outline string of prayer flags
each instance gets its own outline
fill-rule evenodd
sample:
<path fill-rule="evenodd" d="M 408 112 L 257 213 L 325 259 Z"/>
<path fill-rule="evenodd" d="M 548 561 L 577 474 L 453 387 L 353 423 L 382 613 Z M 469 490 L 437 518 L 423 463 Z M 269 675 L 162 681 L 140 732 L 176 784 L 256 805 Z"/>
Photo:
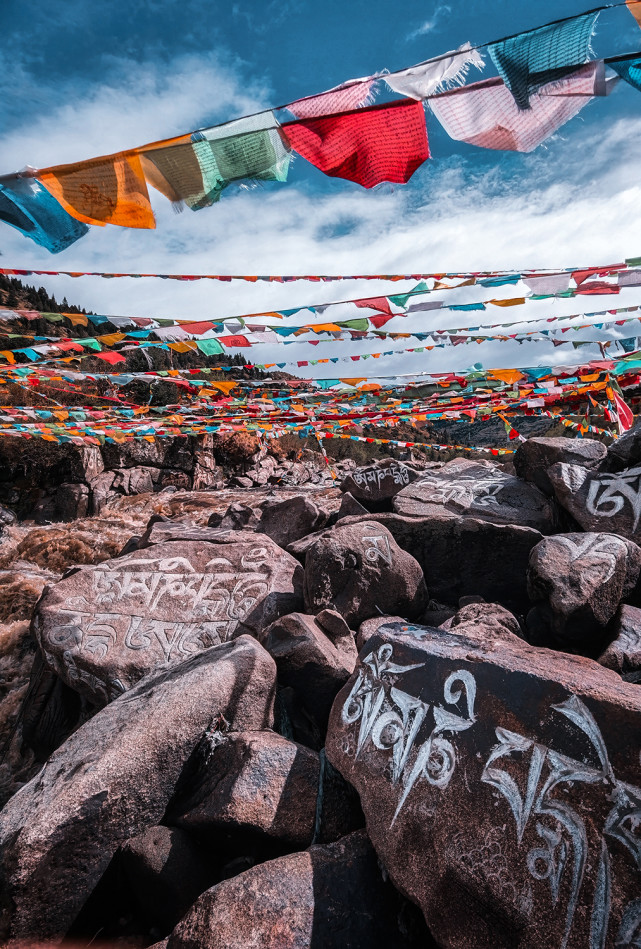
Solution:
<path fill-rule="evenodd" d="M 62 165 L 38 171 L 38 179 L 70 215 L 87 224 L 102 226 L 110 224 L 134 228 L 155 229 L 155 221 L 151 207 L 146 182 L 138 154 L 125 152 L 75 164 Z"/>
<path fill-rule="evenodd" d="M 482 55 L 467 42 L 456 51 L 452 51 L 434 60 L 399 71 L 385 75 L 384 80 L 392 90 L 404 96 L 420 100 L 424 99 L 439 91 L 460 85 L 464 82 L 471 66 L 483 70 L 484 62 Z"/>
<path fill-rule="evenodd" d="M 0 185 L 0 219 L 52 253 L 57 253 L 65 249 L 82 237 L 88 232 L 88 227 L 71 216 L 66 211 L 59 203 L 35 178 L 15 176 L 11 179 L 3 179 Z"/>
<path fill-rule="evenodd" d="M 514 97 L 519 109 L 530 108 L 530 97 L 542 86 L 557 79 L 589 59 L 590 45 L 599 10 L 542 27 L 489 45 L 488 51 L 506 85 Z"/>
<path fill-rule="evenodd" d="M 430 100 L 430 108 L 450 137 L 479 147 L 520 152 L 531 152 L 564 124 L 580 112 L 596 93 L 603 68 L 603 62 L 587 64 L 565 78 L 545 85 L 531 96 L 529 110 L 521 110 L 501 78 L 489 79 L 457 89 Z"/>
<path fill-rule="evenodd" d="M 633 53 L 633 54 L 615 59 L 609 59 L 608 64 L 617 73 L 619 77 L 626 81 L 636 89 L 641 91 L 641 53 Z M 639 18 L 641 26 L 641 4 L 639 4 Z"/>
<path fill-rule="evenodd" d="M 313 118 L 355 110 L 373 102 L 376 79 L 372 77 L 347 81 L 321 94 L 300 99 L 287 105 L 286 109 L 297 118 L 302 119 Z"/>
<path fill-rule="evenodd" d="M 293 149 L 327 175 L 351 180 L 368 189 L 382 182 L 406 183 L 420 165 L 430 157 L 424 111 L 421 102 L 406 99 L 385 105 L 285 124 L 283 128 Z"/>

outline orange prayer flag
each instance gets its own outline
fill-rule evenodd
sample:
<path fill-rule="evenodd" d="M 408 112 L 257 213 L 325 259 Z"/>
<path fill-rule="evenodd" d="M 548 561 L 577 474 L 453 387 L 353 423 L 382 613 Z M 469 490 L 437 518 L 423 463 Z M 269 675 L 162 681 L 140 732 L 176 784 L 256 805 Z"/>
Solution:
<path fill-rule="evenodd" d="M 108 334 L 97 337 L 97 340 L 105 345 L 110 346 L 123 340 L 127 337 L 125 333 L 111 333 L 113 334 Z"/>
<path fill-rule="evenodd" d="M 74 326 L 77 325 L 88 326 L 88 319 L 85 314 L 65 313 L 63 314 Z"/>
<path fill-rule="evenodd" d="M 497 306 L 508 307 L 510 306 L 521 305 L 525 303 L 525 298 L 521 298 L 501 299 L 494 299 L 487 301 L 490 303 Z"/>
<path fill-rule="evenodd" d="M 171 349 L 177 352 L 183 353 L 191 351 L 197 349 L 197 345 L 196 341 L 183 341 L 179 342 L 171 342 L 168 344 Z"/>
<path fill-rule="evenodd" d="M 12 351 L 0 351 L 0 355 L 7 359 L 10 364 L 15 364 L 16 360 L 14 355 Z"/>
<path fill-rule="evenodd" d="M 126 227 L 154 229 L 155 225 L 146 183 L 139 156 L 134 153 L 119 153 L 84 162 L 52 167 L 38 172 L 38 179 L 66 210 L 73 217 L 88 224 L 103 226 L 108 223 Z"/>
<path fill-rule="evenodd" d="M 641 4 L 640 0 L 626 0 L 630 12 L 633 16 L 641 28 Z"/>

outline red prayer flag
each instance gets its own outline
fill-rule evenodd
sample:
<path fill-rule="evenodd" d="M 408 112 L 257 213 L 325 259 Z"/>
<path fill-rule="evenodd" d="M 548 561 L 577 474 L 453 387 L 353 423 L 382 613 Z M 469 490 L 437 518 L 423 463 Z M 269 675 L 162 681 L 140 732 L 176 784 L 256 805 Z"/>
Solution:
<path fill-rule="evenodd" d="M 359 308 L 368 308 L 375 309 L 382 313 L 392 316 L 393 315 L 388 298 L 381 295 L 381 297 L 366 298 L 353 301 L 355 306 Z"/>
<path fill-rule="evenodd" d="M 122 361 L 126 361 L 124 356 L 117 352 L 112 351 L 110 352 L 104 352 L 92 354 L 97 358 L 101 359 L 109 363 L 114 364 Z"/>
<path fill-rule="evenodd" d="M 420 101 L 406 99 L 384 105 L 284 124 L 283 129 L 293 149 L 308 161 L 329 176 L 351 180 L 368 189 L 382 182 L 406 183 L 421 164 L 430 157 L 424 109 Z"/>
<path fill-rule="evenodd" d="M 233 348 L 248 347 L 251 345 L 245 336 L 239 335 L 230 335 L 226 336 L 222 336 L 218 337 L 218 341 L 224 346 Z"/>

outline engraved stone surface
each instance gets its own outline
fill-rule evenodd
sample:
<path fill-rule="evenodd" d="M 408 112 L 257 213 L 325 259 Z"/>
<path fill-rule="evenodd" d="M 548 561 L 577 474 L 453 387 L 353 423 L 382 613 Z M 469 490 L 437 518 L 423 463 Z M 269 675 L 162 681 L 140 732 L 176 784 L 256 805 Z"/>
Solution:
<path fill-rule="evenodd" d="M 605 445 L 592 439 L 579 439 L 559 437 L 533 437 L 520 444 L 514 456 L 513 462 L 516 473 L 521 478 L 536 485 L 545 493 L 550 495 L 554 492 L 546 471 L 554 464 L 561 462 L 578 465 L 592 469 L 601 464 L 606 457 L 607 449 Z"/>
<path fill-rule="evenodd" d="M 467 459 L 457 459 L 448 463 L 438 470 L 430 470 L 419 477 L 417 481 L 402 490 L 393 500 L 393 507 L 398 514 L 418 517 L 445 512 L 473 517 L 498 524 L 511 524 L 534 528 L 544 534 L 553 534 L 556 524 L 556 514 L 553 501 L 544 495 L 535 485 L 522 481 L 490 463 L 478 462 Z"/>
<path fill-rule="evenodd" d="M 345 478 L 340 486 L 341 492 L 348 492 L 358 501 L 377 503 L 393 497 L 419 477 L 419 473 L 401 462 L 391 459 L 386 459 L 380 463 L 356 469 Z"/>
<path fill-rule="evenodd" d="M 152 670 L 167 667 L 202 650 L 246 632 L 259 638 L 263 629 L 281 615 L 302 608 L 302 571 L 298 563 L 266 537 L 240 532 L 215 532 L 210 529 L 207 541 L 189 540 L 160 543 L 90 567 L 82 567 L 46 590 L 36 608 L 31 624 L 47 664 L 70 686 L 100 706 L 123 692 Z M 195 532 L 208 529 L 190 528 Z"/>
<path fill-rule="evenodd" d="M 270 727 L 276 683 L 274 661 L 253 638 L 246 636 L 207 650 L 171 668 L 150 676 L 98 713 L 70 737 L 49 759 L 42 770 L 13 796 L 0 813 L 0 944 L 9 947 L 62 938 L 100 879 L 120 843 L 161 821 L 184 768 L 208 732 L 224 721 L 232 730 L 259 730 Z"/>
<path fill-rule="evenodd" d="M 559 638 L 585 644 L 596 635 L 603 635 L 603 630 L 615 615 L 622 599 L 635 589 L 641 569 L 641 549 L 634 543 L 614 534 L 598 533 L 572 533 L 546 538 L 532 550 L 528 571 L 528 587 L 531 600 L 536 605 L 540 622 L 548 626 L 551 632 Z"/>
<path fill-rule="evenodd" d="M 557 500 L 575 519 L 582 528 L 587 531 L 615 533 L 637 542 L 641 541 L 641 467 L 627 469 L 618 473 L 596 473 L 576 465 L 559 463 L 552 466 L 548 472 Z"/>
<path fill-rule="evenodd" d="M 416 618 L 426 606 L 428 598 L 421 568 L 414 558 L 398 546 L 390 532 L 378 523 L 360 520 L 345 526 L 341 524 L 321 533 L 305 553 L 304 592 L 306 610 L 315 614 L 326 608 L 338 611 L 352 628 L 357 628 L 362 621 L 375 615 L 396 613 L 411 618 Z"/>
<path fill-rule="evenodd" d="M 421 907 L 438 944 L 449 949 L 611 949 L 638 944 L 641 927 L 641 770 L 637 746 L 641 725 L 641 691 L 590 660 L 533 648 L 509 635 L 489 643 L 461 632 L 391 623 L 365 644 L 354 675 L 334 702 L 327 740 L 328 759 L 359 792 L 371 840 L 394 883 Z"/>

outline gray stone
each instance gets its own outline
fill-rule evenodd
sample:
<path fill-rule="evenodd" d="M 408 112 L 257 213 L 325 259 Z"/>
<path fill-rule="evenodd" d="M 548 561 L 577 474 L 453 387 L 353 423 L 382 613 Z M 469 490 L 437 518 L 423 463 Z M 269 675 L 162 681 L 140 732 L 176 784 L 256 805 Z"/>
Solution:
<path fill-rule="evenodd" d="M 536 487 L 515 477 L 488 463 L 472 461 L 468 459 L 457 459 L 448 463 L 438 470 L 431 470 L 421 475 L 417 481 L 402 490 L 393 500 L 393 507 L 398 514 L 419 517 L 446 512 L 499 524 L 507 524 L 533 528 L 544 534 L 553 533 L 558 522 L 553 502 Z"/>
<path fill-rule="evenodd" d="M 17 946 L 21 941 L 58 940 L 64 936 L 107 867 L 117 848 L 127 839 L 160 822 L 186 763 L 209 729 L 223 721 L 236 730 L 259 730 L 270 726 L 275 685 L 274 660 L 249 636 L 205 651 L 172 668 L 150 676 L 94 716 L 55 751 L 41 772 L 11 798 L 0 814 L 0 939 L 5 946 Z"/>
<path fill-rule="evenodd" d="M 641 462 L 641 423 L 637 422 L 631 429 L 620 436 L 608 448 L 604 469 L 612 472 L 616 472 L 639 466 Z"/>
<path fill-rule="evenodd" d="M 354 470 L 343 481 L 340 486 L 341 492 L 348 492 L 356 499 L 370 505 L 377 505 L 384 501 L 389 500 L 418 478 L 419 474 L 413 469 L 394 459 L 386 459 L 372 465 Z"/>
<path fill-rule="evenodd" d="M 263 507 L 262 515 L 256 529 L 260 532 L 268 535 L 275 543 L 284 548 L 289 544 L 323 527 L 326 520 L 324 513 L 310 500 L 306 496 L 298 495 L 279 502 L 271 502 Z"/>

